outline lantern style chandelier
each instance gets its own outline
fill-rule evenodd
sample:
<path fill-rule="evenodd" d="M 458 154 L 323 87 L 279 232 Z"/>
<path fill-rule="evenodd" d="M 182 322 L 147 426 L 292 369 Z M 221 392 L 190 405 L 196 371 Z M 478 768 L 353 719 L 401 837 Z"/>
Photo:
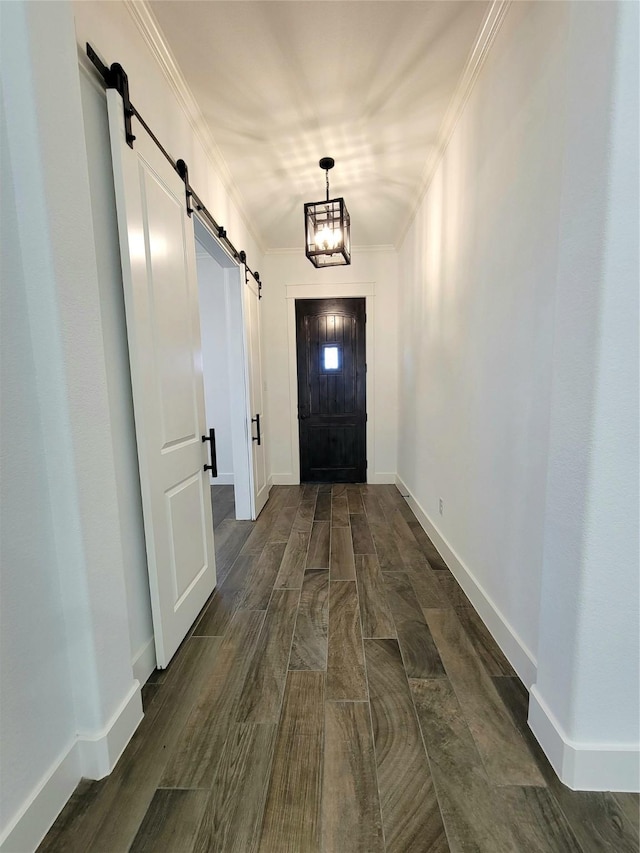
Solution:
<path fill-rule="evenodd" d="M 326 173 L 326 200 L 304 204 L 305 226 L 305 248 L 306 256 L 315 267 L 325 267 L 339 265 L 347 265 L 351 264 L 350 218 L 343 198 L 330 199 L 329 182 L 329 170 L 335 166 L 334 158 L 326 157 L 319 160 L 319 165 Z"/>

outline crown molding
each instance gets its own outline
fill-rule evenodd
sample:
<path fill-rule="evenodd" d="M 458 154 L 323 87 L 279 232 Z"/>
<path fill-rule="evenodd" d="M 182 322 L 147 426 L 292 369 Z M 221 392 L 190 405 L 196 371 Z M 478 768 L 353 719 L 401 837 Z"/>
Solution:
<path fill-rule="evenodd" d="M 265 252 L 265 242 L 253 226 L 247 212 L 246 203 L 210 130 L 199 105 L 184 76 L 174 55 L 146 0 L 122 0 L 136 26 L 168 82 L 189 122 L 194 133 L 212 164 L 224 187 L 236 206 L 245 225 L 252 236 L 261 252 Z"/>
<path fill-rule="evenodd" d="M 478 35 L 468 58 L 438 132 L 437 142 L 425 165 L 416 200 L 396 243 L 396 249 L 400 249 L 423 201 L 440 163 L 443 158 L 456 126 L 461 116 L 497 34 L 503 22 L 512 0 L 492 0 L 479 31 Z"/>

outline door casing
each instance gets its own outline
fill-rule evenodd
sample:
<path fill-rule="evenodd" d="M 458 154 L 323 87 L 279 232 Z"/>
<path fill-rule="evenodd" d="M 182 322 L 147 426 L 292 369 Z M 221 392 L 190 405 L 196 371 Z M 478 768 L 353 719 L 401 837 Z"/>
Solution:
<path fill-rule="evenodd" d="M 260 307 L 260 294 L 259 287 L 253 276 L 247 273 L 244 269 L 245 284 L 242 291 L 244 324 L 247 358 L 246 365 L 247 369 L 248 407 L 247 416 L 250 430 L 252 495 L 254 502 L 254 519 L 258 516 L 268 499 L 271 486 L 269 477 L 267 447 L 269 436 L 269 426 L 265 414 L 264 384 L 262 350 L 262 325 Z"/>
<path fill-rule="evenodd" d="M 253 496 L 251 442 L 247 413 L 250 407 L 249 398 L 247 361 L 248 357 L 245 338 L 243 306 L 243 289 L 245 285 L 243 269 L 227 251 L 210 230 L 205 222 L 194 211 L 194 228 L 197 240 L 223 270 L 229 335 L 228 357 L 232 430 L 232 451 L 234 471 L 234 492 L 236 512 L 236 519 L 255 519 L 255 504 Z"/>
<path fill-rule="evenodd" d="M 224 270 L 229 338 L 229 370 L 231 397 L 232 441 L 236 511 L 236 519 L 255 520 L 267 501 L 271 485 L 267 468 L 267 439 L 264 408 L 262 376 L 264 368 L 260 334 L 251 321 L 251 310 L 259 311 L 259 292 L 253 276 L 247 276 L 245 266 L 233 257 L 210 229 L 208 223 L 194 211 L 194 231 L 199 242 Z M 258 405 L 262 419 L 262 445 L 259 451 L 253 440 L 255 428 L 251 420 L 255 413 L 257 395 L 261 401 Z M 256 468 L 262 463 L 264 469 L 261 488 Z M 259 389 L 252 387 L 257 374 Z M 257 342 L 252 340 L 252 333 L 257 331 Z"/>

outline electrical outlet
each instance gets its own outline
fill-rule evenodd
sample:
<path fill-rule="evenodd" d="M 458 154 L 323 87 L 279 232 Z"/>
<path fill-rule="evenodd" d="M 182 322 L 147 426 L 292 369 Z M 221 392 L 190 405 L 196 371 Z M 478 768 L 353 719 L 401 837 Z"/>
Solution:
<path fill-rule="evenodd" d="M 442 516 L 444 512 L 444 503 L 442 498 L 440 498 L 439 501 L 439 514 Z"/>

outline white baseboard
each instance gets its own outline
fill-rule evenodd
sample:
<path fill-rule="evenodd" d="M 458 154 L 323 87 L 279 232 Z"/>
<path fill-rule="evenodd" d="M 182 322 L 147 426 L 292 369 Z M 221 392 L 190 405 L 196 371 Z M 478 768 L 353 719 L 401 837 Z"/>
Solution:
<path fill-rule="evenodd" d="M 210 479 L 211 485 L 234 485 L 234 473 L 219 473 L 216 478 L 212 477 Z"/>
<path fill-rule="evenodd" d="M 528 722 L 531 729 L 561 781 L 572 790 L 634 792 L 640 791 L 640 744 L 575 743 L 570 740 L 542 697 L 534 683 L 530 691 Z"/>
<path fill-rule="evenodd" d="M 128 694 L 101 732 L 93 733 L 79 733 L 78 738 L 82 775 L 90 779 L 100 779 L 109 774 L 114 767 L 143 717 L 140 683 L 135 679 Z"/>
<path fill-rule="evenodd" d="M 396 476 L 395 472 L 373 472 L 367 474 L 367 483 L 372 485 L 385 484 L 396 484 Z"/>
<path fill-rule="evenodd" d="M 143 686 L 156 668 L 156 658 L 154 637 L 152 636 L 139 650 L 134 657 L 132 663 L 133 677 Z"/>
<path fill-rule="evenodd" d="M 396 476 L 395 481 L 421 525 L 440 553 L 447 565 L 520 678 L 528 690 L 536 680 L 537 660 L 477 580 L 470 569 L 462 561 L 415 498 L 401 478 Z"/>
<path fill-rule="evenodd" d="M 32 853 L 40 843 L 75 789 L 82 775 L 81 770 L 77 739 L 68 748 L 60 758 L 55 762 L 32 792 L 24 806 L 8 826 L 0 841 L 0 853 Z"/>
<path fill-rule="evenodd" d="M 301 482 L 298 477 L 291 473 L 277 473 L 271 475 L 272 485 L 297 485 Z"/>
<path fill-rule="evenodd" d="M 78 735 L 37 784 L 18 813 L 9 824 L 0 839 L 0 853 L 33 853 L 48 831 L 72 794 L 81 778 L 99 779 L 110 773 L 143 718 L 140 685 L 135 680 L 127 695 L 104 729 L 100 733 Z"/>

